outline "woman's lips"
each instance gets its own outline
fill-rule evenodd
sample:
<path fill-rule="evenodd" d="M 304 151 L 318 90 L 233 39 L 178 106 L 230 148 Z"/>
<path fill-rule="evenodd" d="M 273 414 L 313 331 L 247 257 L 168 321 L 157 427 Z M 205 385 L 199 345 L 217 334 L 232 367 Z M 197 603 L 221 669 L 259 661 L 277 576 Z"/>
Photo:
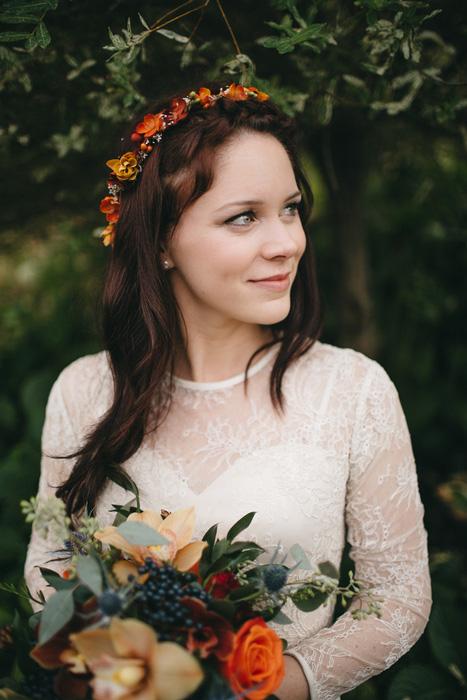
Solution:
<path fill-rule="evenodd" d="M 266 278 L 255 280 L 249 280 L 250 283 L 262 289 L 275 292 L 280 292 L 285 291 L 289 288 L 290 284 L 290 273 L 286 273 L 288 274 L 276 275 Z"/>

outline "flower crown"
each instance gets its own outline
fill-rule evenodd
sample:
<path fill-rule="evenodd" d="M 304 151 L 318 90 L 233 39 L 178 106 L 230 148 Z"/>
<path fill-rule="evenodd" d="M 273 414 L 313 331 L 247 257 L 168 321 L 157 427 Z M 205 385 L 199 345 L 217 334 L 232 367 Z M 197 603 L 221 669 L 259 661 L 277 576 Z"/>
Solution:
<path fill-rule="evenodd" d="M 155 114 L 147 114 L 130 137 L 136 145 L 135 150 L 127 152 L 119 158 L 107 161 L 107 165 L 112 171 L 107 182 L 109 195 L 101 201 L 100 210 L 105 213 L 108 224 L 100 236 L 106 246 L 113 246 L 115 225 L 119 215 L 121 192 L 132 186 L 141 172 L 146 159 L 152 150 L 154 145 L 160 141 L 164 130 L 187 117 L 191 109 L 198 106 L 205 108 L 212 106 L 219 98 L 228 98 L 235 101 L 250 99 L 264 101 L 269 99 L 268 95 L 253 87 L 244 87 L 233 83 L 214 94 L 207 88 L 202 87 L 197 94 L 194 90 L 186 97 L 172 99 L 169 108 Z"/>

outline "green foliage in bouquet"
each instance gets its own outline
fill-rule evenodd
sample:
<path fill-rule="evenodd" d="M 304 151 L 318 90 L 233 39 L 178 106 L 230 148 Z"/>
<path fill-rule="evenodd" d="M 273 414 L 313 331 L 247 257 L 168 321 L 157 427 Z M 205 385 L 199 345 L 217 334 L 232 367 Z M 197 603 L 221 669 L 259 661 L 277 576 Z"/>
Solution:
<path fill-rule="evenodd" d="M 52 553 L 60 571 L 41 567 L 41 573 L 50 590 L 35 597 L 25 588 L 15 591 L 40 609 L 28 619 L 18 613 L 9 634 L 16 654 L 16 674 L 1 681 L 5 696 L 34 700 L 118 698 L 123 693 L 137 700 L 152 692 L 159 700 L 224 697 L 263 700 L 272 696 L 284 677 L 283 642 L 266 623 L 287 624 L 292 622 L 282 610 L 287 600 L 306 613 L 339 597 L 343 605 L 355 598 L 360 601 L 352 613 L 358 618 L 380 613 L 379 603 L 352 578 L 346 587 L 338 586 L 337 571 L 327 561 L 314 571 L 303 549 L 296 544 L 289 551 L 296 564 L 286 565 L 287 556 L 278 545 L 272 555 L 254 541 L 236 539 L 250 526 L 255 513 L 248 513 L 232 526 L 224 538 L 219 538 L 217 524 L 210 528 L 201 541 L 192 541 L 195 518 L 194 507 L 160 514 L 129 505 L 114 507 L 115 523 L 99 531 L 97 521 L 85 513 L 78 524 L 67 518 L 63 502 L 53 498 L 22 503 L 24 514 L 43 537 L 55 537 L 61 548 Z"/>

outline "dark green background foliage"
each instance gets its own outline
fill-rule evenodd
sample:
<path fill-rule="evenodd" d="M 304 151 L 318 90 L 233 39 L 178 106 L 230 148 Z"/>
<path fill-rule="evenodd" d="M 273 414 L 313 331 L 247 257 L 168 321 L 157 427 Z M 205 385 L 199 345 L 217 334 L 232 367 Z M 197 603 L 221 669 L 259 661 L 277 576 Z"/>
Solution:
<path fill-rule="evenodd" d="M 226 82 L 244 80 L 270 93 L 299 123 L 304 157 L 314 187 L 316 203 L 312 226 L 327 317 L 324 340 L 364 351 L 380 361 L 398 386 L 412 434 L 429 535 L 435 602 L 427 632 L 411 652 L 386 673 L 345 696 L 354 700 L 448 699 L 466 697 L 467 662 L 463 632 L 467 625 L 465 547 L 466 532 L 467 332 L 467 124 L 467 5 L 457 0 L 259 0 L 201 0 L 186 3 L 120 0 L 9 0 L 0 5 L 0 186 L 1 216 L 0 283 L 0 433 L 1 564 L 3 581 L 20 582 L 28 533 L 17 504 L 35 492 L 39 470 L 40 436 L 48 392 L 59 371 L 77 356 L 99 350 L 98 307 L 108 251 L 91 235 L 105 225 L 98 203 L 105 194 L 106 160 L 118 154 L 119 127 L 147 101 L 177 84 L 193 85 L 200 78 L 225 77 Z M 0 623 L 9 622 L 14 600 L 5 593 L 0 598 Z"/>

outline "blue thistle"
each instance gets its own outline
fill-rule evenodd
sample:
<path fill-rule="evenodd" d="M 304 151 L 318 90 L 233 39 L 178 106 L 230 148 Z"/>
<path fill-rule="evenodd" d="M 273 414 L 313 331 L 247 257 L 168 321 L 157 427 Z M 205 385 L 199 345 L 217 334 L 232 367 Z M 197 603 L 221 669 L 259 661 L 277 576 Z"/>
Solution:
<path fill-rule="evenodd" d="M 99 596 L 98 601 L 98 606 L 100 610 L 103 614 L 107 616 L 111 616 L 115 615 L 119 613 L 122 607 L 122 602 L 120 596 L 114 591 L 109 590 L 104 592 Z"/>
<path fill-rule="evenodd" d="M 284 567 L 280 565 L 269 565 L 263 575 L 264 584 L 267 590 L 272 593 L 278 593 L 287 582 L 288 574 L 288 570 Z"/>

